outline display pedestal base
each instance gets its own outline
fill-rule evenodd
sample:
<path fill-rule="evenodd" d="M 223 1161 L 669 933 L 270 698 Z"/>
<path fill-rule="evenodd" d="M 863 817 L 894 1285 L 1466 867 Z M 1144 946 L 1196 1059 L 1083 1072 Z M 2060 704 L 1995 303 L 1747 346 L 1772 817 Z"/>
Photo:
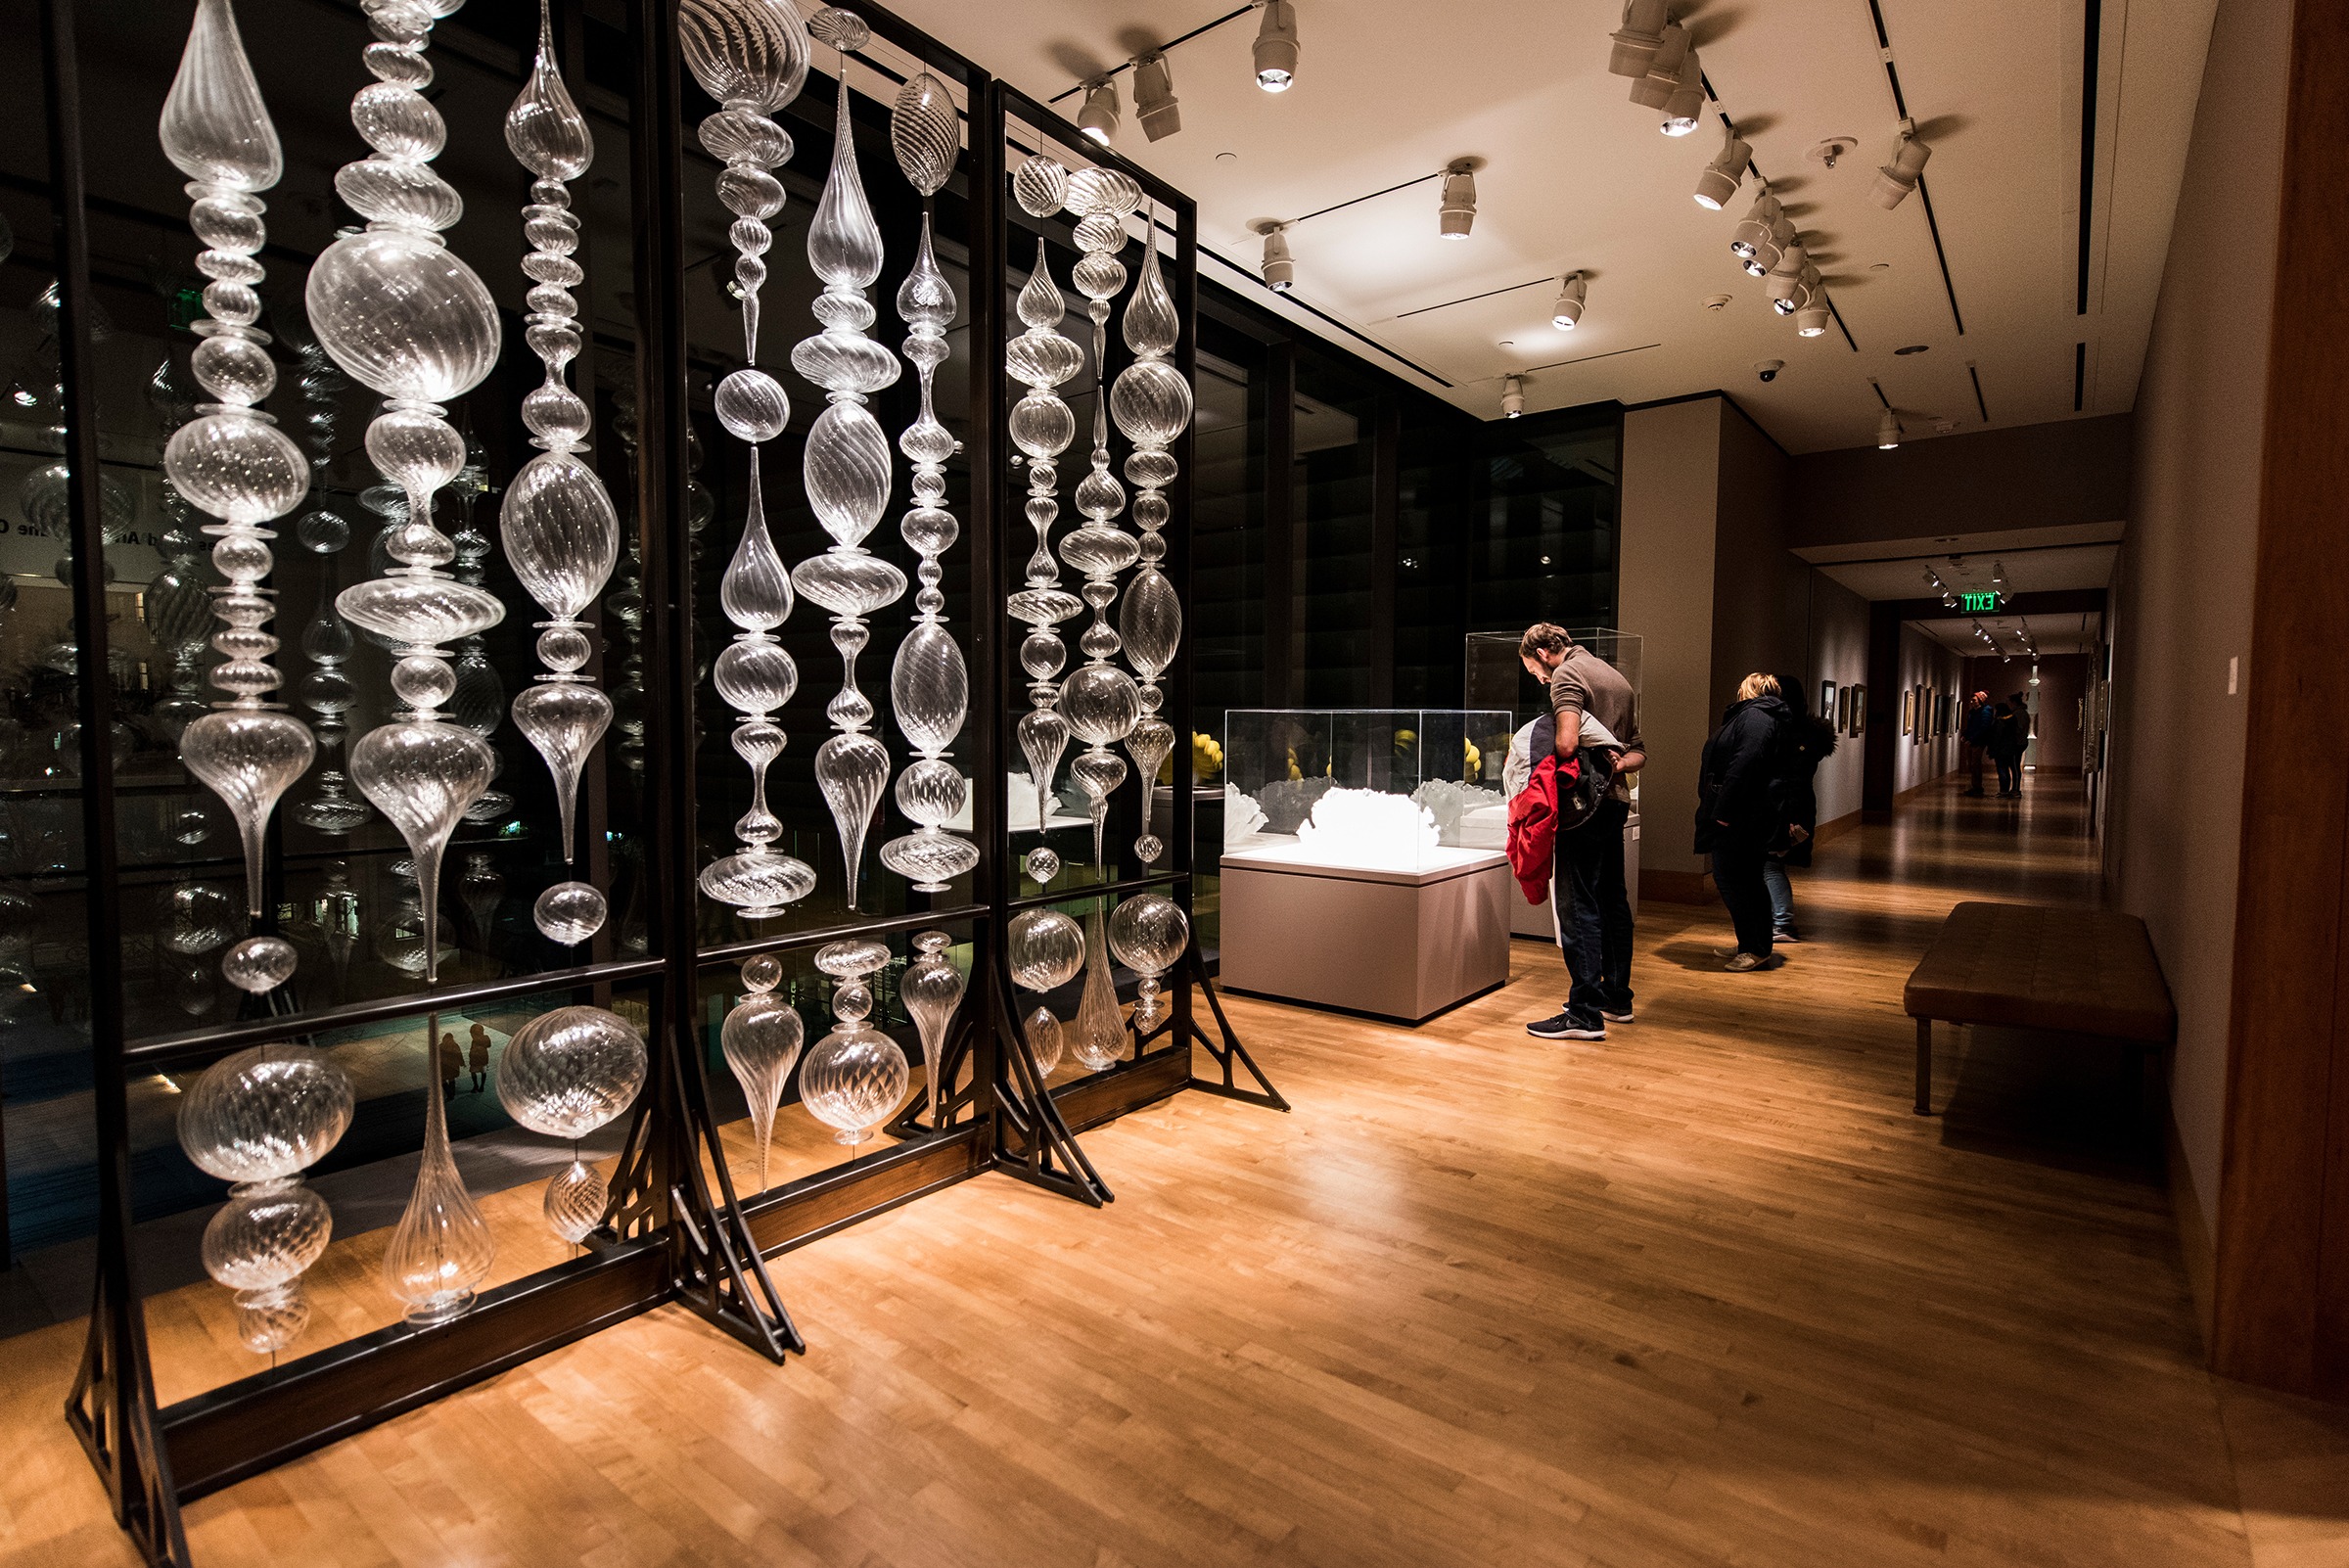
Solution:
<path fill-rule="evenodd" d="M 1417 871 L 1319 864 L 1296 858 L 1293 849 L 1262 848 L 1228 853 L 1221 857 L 1221 983 L 1228 989 L 1415 1022 L 1508 980 L 1509 899 L 1520 901 L 1503 854 L 1494 851 L 1440 850 Z"/>

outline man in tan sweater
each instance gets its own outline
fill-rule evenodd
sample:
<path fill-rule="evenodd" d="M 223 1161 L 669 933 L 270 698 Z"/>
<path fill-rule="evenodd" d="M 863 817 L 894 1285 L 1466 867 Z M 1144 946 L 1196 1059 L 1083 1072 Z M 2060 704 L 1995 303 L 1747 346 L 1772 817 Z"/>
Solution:
<path fill-rule="evenodd" d="M 1607 1023 L 1633 1023 L 1633 992 L 1629 981 L 1635 929 L 1625 878 L 1623 837 L 1630 807 L 1628 776 L 1644 764 L 1644 748 L 1637 721 L 1635 694 L 1620 672 L 1553 624 L 1543 623 L 1530 627 L 1520 640 L 1521 660 L 1527 671 L 1547 684 L 1561 759 L 1574 756 L 1587 711 L 1625 747 L 1610 798 L 1587 823 L 1558 834 L 1551 904 L 1570 984 L 1569 997 L 1558 1015 L 1527 1025 L 1528 1033 L 1542 1038 L 1604 1040 Z"/>

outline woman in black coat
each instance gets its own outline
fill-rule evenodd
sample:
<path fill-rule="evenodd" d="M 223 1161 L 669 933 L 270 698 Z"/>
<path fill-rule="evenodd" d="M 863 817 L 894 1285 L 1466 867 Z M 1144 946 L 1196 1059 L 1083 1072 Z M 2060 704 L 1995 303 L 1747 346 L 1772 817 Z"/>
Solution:
<path fill-rule="evenodd" d="M 1732 971 L 1747 972 L 1770 965 L 1773 957 L 1771 897 L 1764 880 L 1764 862 L 1781 824 L 1780 759 L 1782 736 L 1793 717 L 1773 675 L 1757 671 L 1744 678 L 1718 730 L 1704 748 L 1700 769 L 1700 800 L 1694 849 L 1711 855 L 1716 887 L 1731 914 L 1737 937 L 1737 951 L 1727 963 Z"/>

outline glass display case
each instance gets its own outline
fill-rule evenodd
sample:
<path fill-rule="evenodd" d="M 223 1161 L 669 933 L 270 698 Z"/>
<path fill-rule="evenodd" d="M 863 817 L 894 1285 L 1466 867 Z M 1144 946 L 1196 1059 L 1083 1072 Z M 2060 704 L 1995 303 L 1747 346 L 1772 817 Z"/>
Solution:
<path fill-rule="evenodd" d="M 1512 715 L 1504 709 L 1463 710 L 1232 710 L 1226 714 L 1223 756 L 1224 859 L 1429 872 L 1464 864 L 1506 848 L 1506 803 L 1500 773 L 1511 736 Z"/>

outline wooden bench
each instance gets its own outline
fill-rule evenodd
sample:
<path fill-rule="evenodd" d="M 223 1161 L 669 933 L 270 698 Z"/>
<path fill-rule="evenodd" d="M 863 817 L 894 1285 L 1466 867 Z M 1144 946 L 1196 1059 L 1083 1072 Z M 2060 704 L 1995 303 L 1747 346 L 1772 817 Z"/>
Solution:
<path fill-rule="evenodd" d="M 2166 1048 L 2175 1040 L 2176 1011 L 2144 926 L 2139 917 L 2097 908 L 1967 901 L 1957 904 L 1905 986 L 1904 1009 L 1916 1019 L 1915 1113 L 1931 1115 L 1932 1029 L 1934 1021 L 2065 1032 L 2119 1040 L 2138 1048 Z"/>

